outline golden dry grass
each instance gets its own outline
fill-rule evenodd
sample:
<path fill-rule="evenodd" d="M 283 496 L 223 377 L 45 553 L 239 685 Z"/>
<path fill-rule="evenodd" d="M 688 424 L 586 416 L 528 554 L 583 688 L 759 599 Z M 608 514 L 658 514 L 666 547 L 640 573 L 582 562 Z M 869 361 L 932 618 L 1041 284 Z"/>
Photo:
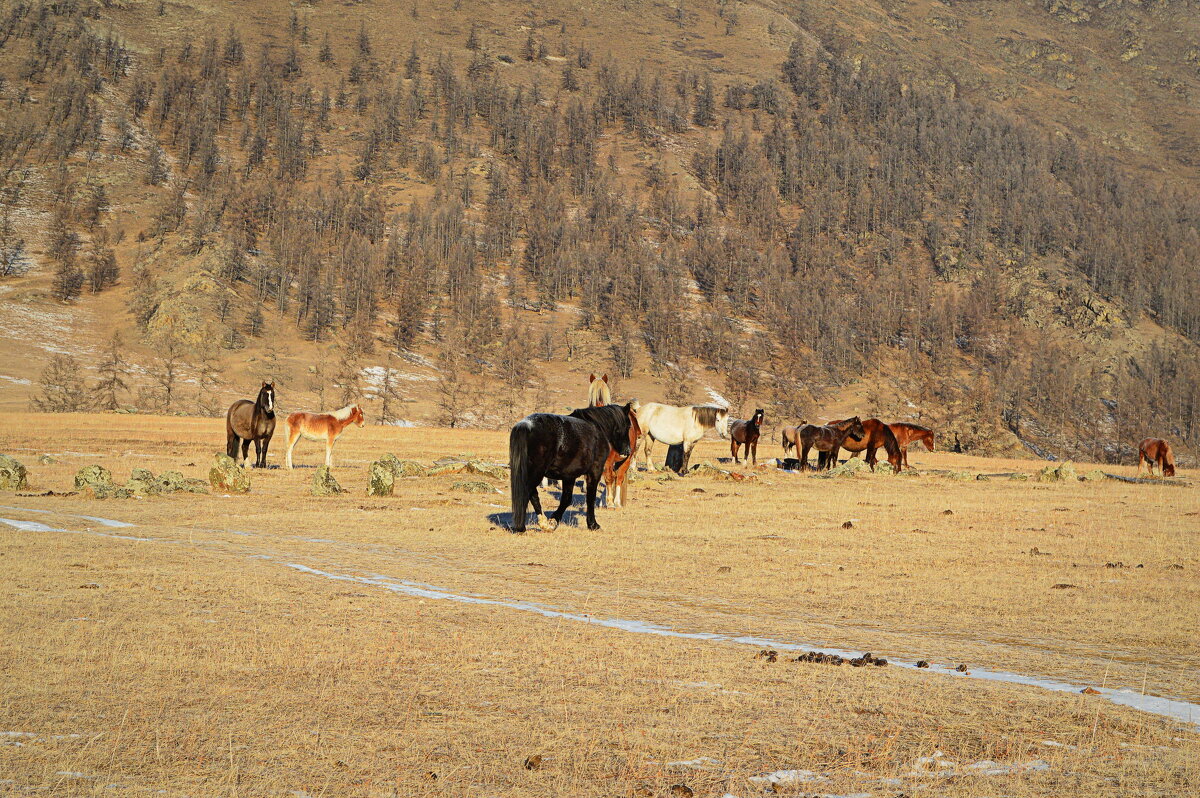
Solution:
<path fill-rule="evenodd" d="M 504 460 L 503 433 L 367 427 L 348 430 L 335 453 L 335 473 L 351 493 L 326 500 L 307 496 L 313 469 L 256 471 L 248 497 L 180 496 L 101 502 L 74 497 L 0 496 L 0 516 L 74 530 L 154 538 L 150 540 L 0 529 L 5 580 L 0 581 L 0 729 L 36 735 L 0 739 L 0 773 L 12 793 L 117 794 L 164 789 L 170 794 L 268 795 L 663 795 L 683 783 L 698 795 L 759 794 L 746 778 L 786 767 L 825 774 L 802 792 L 894 794 L 932 785 L 944 795 L 1188 794 L 1200 786 L 1195 730 L 1091 697 L 906 671 L 758 661 L 751 646 L 635 634 L 501 607 L 420 598 L 361 583 L 323 579 L 288 567 L 292 562 L 344 576 L 388 577 L 452 591 L 665 625 L 681 631 L 744 634 L 1061 678 L 1079 684 L 1120 685 L 1197 700 L 1197 501 L 1194 487 L 1100 483 L 957 482 L 929 471 L 1032 471 L 1034 464 L 919 452 L 909 456 L 924 476 L 817 479 L 761 470 L 757 482 L 640 479 L 626 511 L 600 511 L 601 533 L 566 524 L 553 534 L 510 535 L 497 525 L 509 497 L 456 493 L 453 477 L 402 480 L 393 499 L 365 498 L 366 464 L 386 451 L 426 461 L 452 453 Z M 221 421 L 133 416 L 12 414 L 0 426 L 0 448 L 31 467 L 32 492 L 69 489 L 75 469 L 97 461 L 123 479 L 134 466 L 202 476 L 224 436 Z M 908 777 L 915 759 L 940 750 L 957 762 L 1046 763 L 1050 770 L 996 776 Z M 665 765 L 699 757 L 720 761 L 703 771 Z M 109 530 L 79 515 L 121 519 L 136 527 Z M 697 458 L 727 456 L 724 442 L 706 441 Z M 301 443 L 297 463 L 320 462 L 315 445 Z M 522 766 L 534 753 L 545 757 L 537 771 Z"/>

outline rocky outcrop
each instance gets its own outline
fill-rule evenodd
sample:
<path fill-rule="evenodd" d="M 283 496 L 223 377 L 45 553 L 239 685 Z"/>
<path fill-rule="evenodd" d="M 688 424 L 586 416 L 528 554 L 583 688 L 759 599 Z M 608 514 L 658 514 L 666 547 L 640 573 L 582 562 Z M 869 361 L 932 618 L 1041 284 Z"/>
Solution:
<path fill-rule="evenodd" d="M 0 490 L 11 491 L 23 490 L 28 487 L 27 470 L 20 462 L 8 455 L 0 455 Z"/>
<path fill-rule="evenodd" d="M 481 494 L 500 493 L 497 489 L 488 483 L 480 481 L 461 481 L 455 483 L 451 486 L 451 490 L 458 492 Z"/>
<path fill-rule="evenodd" d="M 209 471 L 209 481 L 214 492 L 221 493 L 246 493 L 250 491 L 250 480 L 249 473 L 226 454 L 222 453 L 215 456 L 213 464 Z"/>
<path fill-rule="evenodd" d="M 368 496 L 385 497 L 393 496 L 396 477 L 395 473 L 390 463 L 381 460 L 370 463 L 367 492 Z"/>
<path fill-rule="evenodd" d="M 339 495 L 345 491 L 343 489 L 334 477 L 329 466 L 321 465 L 317 469 L 313 479 L 311 490 L 312 495 L 317 496 L 334 496 Z"/>

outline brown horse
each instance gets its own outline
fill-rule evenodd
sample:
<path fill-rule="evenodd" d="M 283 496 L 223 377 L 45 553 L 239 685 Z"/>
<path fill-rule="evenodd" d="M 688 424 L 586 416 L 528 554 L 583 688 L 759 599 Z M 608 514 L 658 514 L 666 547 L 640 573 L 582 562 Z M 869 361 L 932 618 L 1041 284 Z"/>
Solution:
<path fill-rule="evenodd" d="M 1139 443 L 1138 475 L 1141 475 L 1143 464 L 1147 466 L 1148 473 L 1152 476 L 1154 464 L 1158 463 L 1162 477 L 1174 477 L 1176 473 L 1173 452 L 1169 443 L 1161 439 L 1146 438 Z"/>
<path fill-rule="evenodd" d="M 636 411 L 629 413 L 629 440 L 631 455 L 624 458 L 611 448 L 604 466 L 603 475 L 605 486 L 605 505 L 613 509 L 620 509 L 625 502 L 629 468 L 635 463 L 635 458 L 632 454 L 636 449 L 641 433 L 641 429 L 637 422 Z M 612 403 L 607 374 L 598 379 L 595 374 L 589 374 L 588 402 L 590 407 L 601 407 Z"/>
<path fill-rule="evenodd" d="M 808 466 L 807 456 L 810 449 L 815 447 L 819 453 L 826 453 L 825 467 L 832 468 L 837 459 L 838 453 L 847 437 L 857 441 L 862 440 L 867 435 L 858 416 L 822 426 L 807 424 L 800 427 L 797 433 L 800 450 L 800 471 L 806 471 Z M 819 463 L 818 470 L 822 467 Z"/>
<path fill-rule="evenodd" d="M 887 452 L 889 464 L 893 467 L 895 474 L 901 471 L 901 451 L 895 435 L 888 425 L 876 418 L 869 418 L 861 422 L 866 435 L 860 440 L 849 439 L 843 442 L 842 448 L 853 454 L 866 451 L 865 460 L 873 472 L 877 463 L 876 450 L 881 447 Z M 818 470 L 826 455 L 823 453 L 819 455 Z M 842 422 L 830 422 L 836 424 Z"/>
<path fill-rule="evenodd" d="M 910 467 L 907 458 L 907 449 L 909 444 L 915 441 L 921 441 L 929 452 L 934 450 L 934 433 L 930 428 L 915 424 L 903 422 L 896 422 L 888 425 L 900 448 L 903 467 Z"/>
<path fill-rule="evenodd" d="M 237 461 L 238 457 L 238 448 L 241 443 L 241 464 L 245 466 L 250 442 L 254 442 L 256 453 L 255 467 L 266 468 L 267 450 L 275 428 L 275 390 L 273 384 L 264 381 L 255 401 L 242 399 L 233 403 L 228 410 L 226 419 L 227 437 L 227 455 Z"/>
<path fill-rule="evenodd" d="M 787 426 L 782 429 L 781 434 L 781 444 L 783 451 L 783 457 L 786 459 L 790 450 L 797 449 L 798 443 L 798 439 L 797 435 L 799 427 L 807 424 L 807 420 L 801 420 L 798 426 Z"/>
<path fill-rule="evenodd" d="M 729 426 L 731 445 L 731 452 L 735 463 L 739 463 L 738 456 L 739 446 L 744 445 L 753 465 L 757 465 L 757 444 L 759 440 L 765 415 L 762 408 L 756 410 L 751 419 L 747 421 L 738 419 L 732 420 Z"/>

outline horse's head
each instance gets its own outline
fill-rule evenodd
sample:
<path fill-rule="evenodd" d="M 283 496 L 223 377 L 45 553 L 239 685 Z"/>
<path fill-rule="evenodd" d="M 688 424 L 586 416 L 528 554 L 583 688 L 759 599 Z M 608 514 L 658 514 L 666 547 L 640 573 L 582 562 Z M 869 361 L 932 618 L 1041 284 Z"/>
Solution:
<path fill-rule="evenodd" d="M 927 431 L 927 433 L 923 436 L 922 441 L 928 451 L 934 451 L 935 446 L 934 435 L 933 431 Z"/>
<path fill-rule="evenodd" d="M 358 404 L 352 406 L 349 420 L 351 423 L 355 423 L 360 427 L 364 426 L 365 422 L 365 417 L 361 408 Z"/>
<path fill-rule="evenodd" d="M 716 421 L 715 428 L 721 438 L 725 439 L 729 438 L 729 408 L 718 408 L 716 414 Z"/>
<path fill-rule="evenodd" d="M 760 408 L 756 410 L 751 419 L 751 423 L 757 426 L 761 426 L 765 420 L 765 411 Z"/>
<path fill-rule="evenodd" d="M 264 381 L 260 390 L 256 403 L 268 413 L 273 413 L 275 408 L 275 389 L 273 383 Z"/>
<path fill-rule="evenodd" d="M 865 429 L 859 417 L 856 416 L 849 420 L 850 422 L 848 426 L 848 436 L 852 438 L 856 441 L 861 441 L 865 436 Z"/>
<path fill-rule="evenodd" d="M 632 401 L 620 409 L 625 421 L 624 425 L 605 426 L 610 445 L 615 452 L 623 458 L 627 458 L 631 455 L 630 436 L 630 428 L 637 430 L 640 436 L 640 431 Z"/>

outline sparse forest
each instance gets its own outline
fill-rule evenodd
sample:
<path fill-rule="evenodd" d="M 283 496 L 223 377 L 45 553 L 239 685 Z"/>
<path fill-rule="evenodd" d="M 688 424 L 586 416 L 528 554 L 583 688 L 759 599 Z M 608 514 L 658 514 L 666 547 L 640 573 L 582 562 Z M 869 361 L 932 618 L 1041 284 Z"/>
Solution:
<path fill-rule="evenodd" d="M 26 280 L 35 244 L 60 302 L 116 289 L 126 292 L 129 332 L 152 344 L 156 359 L 134 383 L 117 338 L 106 345 L 98 383 L 85 386 L 69 361 L 54 359 L 38 407 L 114 407 L 138 389 L 144 407 L 212 411 L 220 353 L 259 346 L 266 321 L 289 325 L 306 340 L 337 345 L 328 369 L 331 400 L 362 396 L 362 358 L 387 361 L 380 395 L 389 415 L 402 393 L 389 376 L 395 355 L 420 349 L 439 364 L 440 424 L 471 424 L 482 378 L 498 386 L 499 418 L 531 409 L 545 378 L 532 364 L 554 359 L 576 329 L 602 340 L 617 379 L 649 369 L 682 391 L 694 371 L 709 369 L 730 401 L 766 407 L 769 419 L 804 417 L 840 386 L 863 382 L 879 415 L 918 418 L 943 430 L 944 444 L 987 453 L 1021 438 L 1035 451 L 1102 460 L 1127 457 L 1129 440 L 1146 429 L 1200 447 L 1200 230 L 1200 197 L 1135 176 L 1092 145 L 905 78 L 897 65 L 854 57 L 852 43 L 830 32 L 814 47 L 798 39 L 776 72 L 746 83 L 700 68 L 669 73 L 596 55 L 573 37 L 571 22 L 532 26 L 520 51 L 493 50 L 486 27 L 472 26 L 459 51 L 381 48 L 364 24 L 351 39 L 311 27 L 296 11 L 272 44 L 229 26 L 136 54 L 105 19 L 102 6 L 65 1 L 6 3 L 0 33 L 0 280 Z M 528 333 L 529 319 L 565 306 L 578 309 L 572 326 L 540 341 Z M 1148 347 L 1122 349 L 1112 342 L 1147 318 L 1164 330 Z M 145 218 L 115 212 L 113 181 L 137 184 Z M 554 81 L 526 83 L 505 78 L 512 58 L 545 64 Z M 627 142 L 648 156 L 632 167 L 620 149 Z M 388 198 L 402 186 L 409 192 L 400 210 Z"/>

